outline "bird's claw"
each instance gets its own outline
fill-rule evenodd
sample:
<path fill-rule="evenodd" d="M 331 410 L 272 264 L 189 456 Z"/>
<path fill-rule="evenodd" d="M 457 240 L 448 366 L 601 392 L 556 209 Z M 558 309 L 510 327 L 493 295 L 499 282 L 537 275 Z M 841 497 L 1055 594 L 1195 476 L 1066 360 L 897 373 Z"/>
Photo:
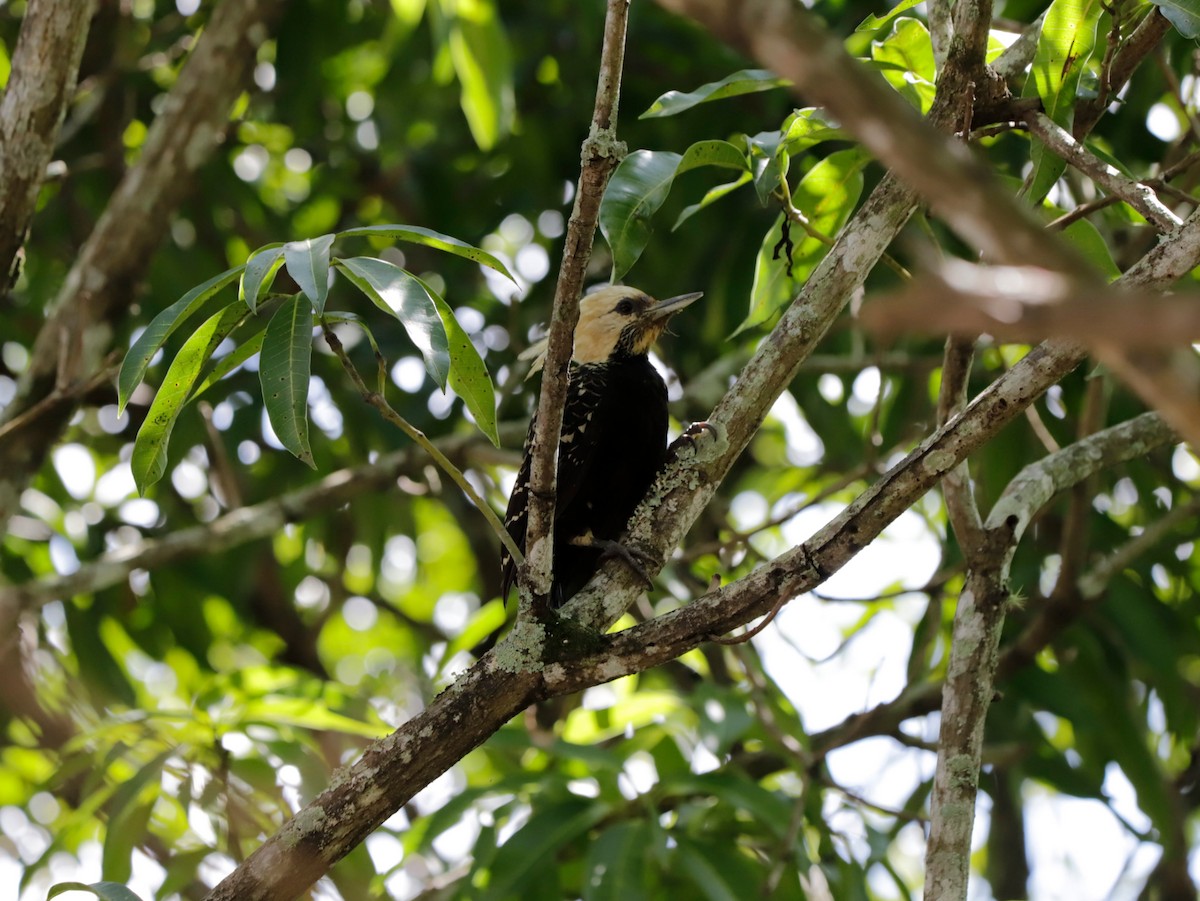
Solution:
<path fill-rule="evenodd" d="M 640 549 L 627 546 L 618 541 L 595 538 L 589 534 L 572 539 L 573 544 L 595 548 L 601 550 L 601 560 L 616 558 L 620 560 L 646 583 L 648 589 L 654 586 L 653 579 L 646 569 L 657 562 L 655 555 Z"/>

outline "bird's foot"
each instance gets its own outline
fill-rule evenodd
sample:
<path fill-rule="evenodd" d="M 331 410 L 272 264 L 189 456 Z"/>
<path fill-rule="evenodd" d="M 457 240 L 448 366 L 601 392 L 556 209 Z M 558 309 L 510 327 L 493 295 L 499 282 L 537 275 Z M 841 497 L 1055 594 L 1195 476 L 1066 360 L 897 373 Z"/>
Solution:
<path fill-rule="evenodd" d="M 571 539 L 571 544 L 583 547 L 591 547 L 601 550 L 601 560 L 615 558 L 620 560 L 646 583 L 647 587 L 653 587 L 654 581 L 647 571 L 647 567 L 655 565 L 657 561 L 654 555 L 636 548 L 629 547 L 615 540 L 595 538 L 590 533 Z"/>
<path fill-rule="evenodd" d="M 669 453 L 672 458 L 680 458 L 697 462 L 705 462 L 718 457 L 729 448 L 723 429 L 716 424 L 705 421 L 692 423 L 672 444 Z"/>

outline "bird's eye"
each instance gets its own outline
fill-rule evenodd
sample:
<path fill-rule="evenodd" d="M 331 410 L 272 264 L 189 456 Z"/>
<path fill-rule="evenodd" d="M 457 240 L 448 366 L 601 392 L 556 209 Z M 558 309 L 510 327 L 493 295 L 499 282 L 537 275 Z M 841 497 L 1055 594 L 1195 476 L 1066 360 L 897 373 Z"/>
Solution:
<path fill-rule="evenodd" d="M 630 299 L 626 298 L 620 301 L 615 308 L 616 312 L 621 315 L 630 315 L 634 310 L 634 304 Z"/>

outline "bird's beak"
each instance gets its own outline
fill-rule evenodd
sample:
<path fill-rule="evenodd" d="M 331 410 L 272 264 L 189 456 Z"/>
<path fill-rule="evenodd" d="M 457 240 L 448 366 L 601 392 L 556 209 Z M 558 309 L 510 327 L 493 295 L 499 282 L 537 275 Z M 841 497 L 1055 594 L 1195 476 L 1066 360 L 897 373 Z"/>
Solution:
<path fill-rule="evenodd" d="M 703 296 L 703 292 L 693 292 L 658 301 L 644 311 L 643 317 L 652 321 L 661 321 L 668 318 Z"/>

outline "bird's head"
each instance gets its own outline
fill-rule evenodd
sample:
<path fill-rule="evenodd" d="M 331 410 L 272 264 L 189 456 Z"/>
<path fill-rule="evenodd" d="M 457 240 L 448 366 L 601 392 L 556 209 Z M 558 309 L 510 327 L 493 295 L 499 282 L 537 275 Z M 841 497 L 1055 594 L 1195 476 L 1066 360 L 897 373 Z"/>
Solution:
<path fill-rule="evenodd" d="M 575 330 L 572 360 L 581 364 L 602 362 L 616 356 L 636 356 L 646 354 L 662 332 L 671 316 L 702 296 L 700 291 L 657 301 L 638 289 L 622 286 L 610 286 L 588 295 L 580 301 L 579 320 Z"/>
<path fill-rule="evenodd" d="M 572 361 L 578 364 L 601 363 L 614 357 L 643 355 L 648 352 L 674 314 L 701 297 L 703 292 L 695 292 L 657 301 L 638 289 L 625 286 L 609 286 L 583 297 L 579 306 L 579 319 L 575 330 Z M 543 338 L 522 354 L 523 358 L 534 358 L 530 376 L 541 370 L 545 358 L 546 342 Z"/>

